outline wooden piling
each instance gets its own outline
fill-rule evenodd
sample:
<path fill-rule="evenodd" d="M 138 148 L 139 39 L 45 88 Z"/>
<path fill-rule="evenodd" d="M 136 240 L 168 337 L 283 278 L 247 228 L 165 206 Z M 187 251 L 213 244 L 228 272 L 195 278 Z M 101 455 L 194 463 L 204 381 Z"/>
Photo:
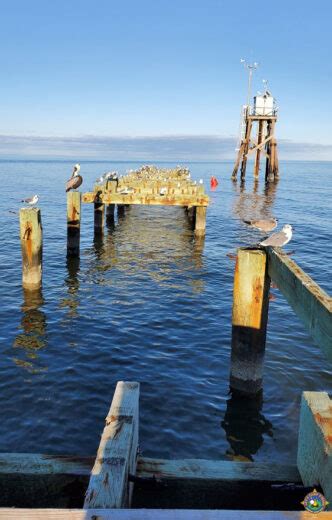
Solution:
<path fill-rule="evenodd" d="M 195 209 L 195 236 L 200 237 L 205 236 L 206 222 L 206 207 L 204 206 L 197 206 Z"/>
<path fill-rule="evenodd" d="M 41 213 L 39 208 L 22 208 L 20 211 L 20 236 L 22 255 L 22 278 L 23 288 L 29 290 L 35 290 L 40 288 L 42 284 L 42 232 Z"/>
<path fill-rule="evenodd" d="M 257 394 L 262 388 L 263 366 L 265 350 L 266 332 L 268 316 L 268 300 L 270 281 L 267 271 L 267 256 L 265 251 L 257 249 L 244 248 L 238 250 L 234 280 L 232 326 L 232 342 L 231 363 L 230 384 L 231 390 L 250 395 Z"/>
<path fill-rule="evenodd" d="M 117 204 L 117 207 L 118 217 L 124 217 L 125 213 L 125 205 L 123 204 Z"/>
<path fill-rule="evenodd" d="M 102 201 L 101 203 L 98 199 L 94 203 L 94 233 L 97 235 L 103 234 L 104 229 L 105 211 L 105 206 Z"/>
<path fill-rule="evenodd" d="M 109 220 L 114 220 L 115 206 L 115 204 L 108 204 L 107 206 L 106 215 L 106 219 Z"/>
<path fill-rule="evenodd" d="M 259 122 L 258 120 L 258 128 L 257 143 L 257 147 L 255 159 L 254 170 L 254 178 L 257 180 L 259 176 L 259 172 L 260 160 L 261 150 L 260 146 L 262 142 L 263 136 L 263 132 L 264 120 L 260 120 Z"/>
<path fill-rule="evenodd" d="M 332 401 L 326 392 L 317 392 L 305 391 L 302 395 L 299 432 L 298 445 L 297 464 L 304 486 L 321 486 L 325 497 L 330 504 L 329 507 L 332 511 Z"/>
<path fill-rule="evenodd" d="M 80 231 L 81 209 L 81 192 L 71 191 L 67 193 L 67 257 L 78 257 L 80 248 Z"/>

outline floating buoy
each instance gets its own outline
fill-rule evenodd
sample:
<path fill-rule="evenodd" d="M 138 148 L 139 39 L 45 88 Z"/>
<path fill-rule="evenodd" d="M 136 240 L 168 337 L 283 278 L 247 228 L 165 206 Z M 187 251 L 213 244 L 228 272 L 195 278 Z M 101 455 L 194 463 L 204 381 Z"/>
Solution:
<path fill-rule="evenodd" d="M 211 189 L 215 189 L 218 185 L 218 181 L 216 177 L 215 176 L 211 176 L 210 181 L 210 183 Z"/>

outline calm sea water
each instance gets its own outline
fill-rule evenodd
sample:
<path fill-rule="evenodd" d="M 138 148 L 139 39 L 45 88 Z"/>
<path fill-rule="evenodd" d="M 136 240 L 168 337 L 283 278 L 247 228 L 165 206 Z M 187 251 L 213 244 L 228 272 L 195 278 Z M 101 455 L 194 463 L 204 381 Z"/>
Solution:
<path fill-rule="evenodd" d="M 195 241 L 182 208 L 132 207 L 97 243 L 93 237 L 93 207 L 84 204 L 81 237 L 81 257 L 78 265 L 66 263 L 66 199 L 63 185 L 71 171 L 73 162 L 28 162 L 0 161 L 1 196 L 0 203 L 1 240 L 0 261 L 0 324 L 1 370 L 0 450 L 7 452 L 31 452 L 93 455 L 97 448 L 116 382 L 121 379 L 141 382 L 140 443 L 143 455 L 170 458 L 195 457 L 199 458 L 295 461 L 300 397 L 303 390 L 332 390 L 331 367 L 279 292 L 273 291 L 275 297 L 270 304 L 263 399 L 250 401 L 234 399 L 228 395 L 234 262 L 227 256 L 241 246 L 255 243 L 261 236 L 241 223 L 242 217 L 277 216 L 281 222 L 295 225 L 294 240 L 284 249 L 294 252 L 292 258 L 327 291 L 331 293 L 331 203 L 332 163 L 283 162 L 280 182 L 266 190 L 263 182 L 254 187 L 250 173 L 245 188 L 230 182 L 232 163 L 188 164 L 194 178 L 208 180 L 212 173 L 219 178 L 219 187 L 211 196 L 204 247 Z M 42 293 L 34 299 L 24 294 L 21 287 L 21 263 L 17 213 L 20 198 L 39 193 L 44 233 L 44 272 Z M 111 168 L 122 173 L 141 164 L 81 162 L 85 191 L 89 190 L 97 176 Z"/>

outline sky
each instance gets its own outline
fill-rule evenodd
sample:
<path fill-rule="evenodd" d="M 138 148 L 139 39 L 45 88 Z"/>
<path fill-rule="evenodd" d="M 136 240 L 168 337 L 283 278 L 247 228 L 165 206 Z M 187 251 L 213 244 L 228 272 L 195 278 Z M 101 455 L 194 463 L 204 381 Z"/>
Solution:
<path fill-rule="evenodd" d="M 300 157 L 318 159 L 332 159 L 332 122 L 329 95 L 332 91 L 331 32 L 332 5 L 329 1 L 283 0 L 270 4 L 259 1 L 199 0 L 126 0 L 118 1 L 54 0 L 50 2 L 35 0 L 13 0 L 1 2 L 0 33 L 0 155 L 68 155 L 72 153 L 116 158 L 131 153 L 134 159 L 142 153 L 161 158 L 184 153 L 182 144 L 186 143 L 186 153 L 206 158 L 211 147 L 211 158 L 229 158 L 233 153 L 239 126 L 240 107 L 246 101 L 247 73 L 239 61 L 242 57 L 260 64 L 254 78 L 254 92 L 262 87 L 262 79 L 266 78 L 279 106 L 277 133 L 284 158 Z"/>

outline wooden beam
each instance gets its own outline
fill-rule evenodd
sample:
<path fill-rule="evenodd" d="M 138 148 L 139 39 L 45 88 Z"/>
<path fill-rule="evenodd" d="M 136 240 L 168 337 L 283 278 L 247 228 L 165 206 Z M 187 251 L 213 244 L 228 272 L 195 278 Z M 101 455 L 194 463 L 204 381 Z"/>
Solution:
<path fill-rule="evenodd" d="M 268 270 L 270 278 L 274 281 L 290 305 L 298 316 L 303 322 L 315 342 L 322 350 L 330 361 L 332 361 L 332 298 L 315 283 L 288 255 L 278 248 L 267 248 L 268 258 Z"/>
<path fill-rule="evenodd" d="M 270 280 L 267 273 L 267 256 L 265 251 L 251 248 L 242 248 L 238 250 L 234 278 L 232 324 L 232 343 L 231 362 L 230 385 L 231 389 L 248 395 L 257 393 L 262 389 L 263 367 L 265 351 L 266 332 L 268 315 L 268 299 L 270 284 Z"/>
<path fill-rule="evenodd" d="M 145 458 L 139 458 L 137 462 L 137 477 L 150 478 L 180 480 L 202 480 L 255 481 L 258 485 L 259 481 L 292 482 L 301 483 L 301 478 L 296 466 L 267 463 L 243 462 L 236 462 L 230 461 L 195 459 L 172 460 Z"/>
<path fill-rule="evenodd" d="M 104 204 L 147 205 L 156 205 L 179 206 L 207 206 L 209 203 L 209 198 L 205 195 L 194 196 L 190 195 L 172 196 L 171 197 L 158 195 L 152 195 L 126 194 L 101 193 L 99 196 L 98 201 Z M 82 200 L 83 203 L 96 203 L 96 194 L 92 192 L 83 193 Z"/>
<path fill-rule="evenodd" d="M 29 290 L 35 290 L 40 289 L 42 282 L 42 232 L 41 213 L 39 208 L 29 208 L 20 208 L 20 236 L 22 256 L 22 280 L 23 288 Z"/>
<path fill-rule="evenodd" d="M 57 474 L 90 475 L 94 462 L 94 457 L 87 457 L 67 455 L 52 455 L 42 454 L 20 453 L 0 453 L 0 474 L 19 474 L 26 475 L 30 474 L 34 475 Z"/>
<path fill-rule="evenodd" d="M 123 508 L 130 505 L 132 489 L 129 489 L 128 474 L 135 474 L 138 443 L 139 399 L 139 382 L 118 382 L 109 412 L 106 418 L 106 425 L 103 432 L 96 459 L 91 475 L 90 481 L 85 500 L 84 507 L 88 509 L 93 508 Z"/>
<path fill-rule="evenodd" d="M 301 511 L 269 511 L 225 510 L 163 509 L 92 509 L 88 510 L 62 509 L 28 509 L 0 508 L 0 520 L 313 520 L 312 513 Z M 319 520 L 332 520 L 332 515 L 328 512 L 323 512 L 319 514 Z"/>
<path fill-rule="evenodd" d="M 265 146 L 273 137 L 273 135 L 271 135 L 259 144 L 258 143 L 255 147 L 249 148 L 248 153 L 249 154 L 255 152 L 257 150 L 259 150 Z"/>
<path fill-rule="evenodd" d="M 302 393 L 298 446 L 297 463 L 304 485 L 313 487 L 321 485 L 325 497 L 330 503 L 329 509 L 332 510 L 332 401 L 326 392 L 314 392 L 306 391 Z"/>

